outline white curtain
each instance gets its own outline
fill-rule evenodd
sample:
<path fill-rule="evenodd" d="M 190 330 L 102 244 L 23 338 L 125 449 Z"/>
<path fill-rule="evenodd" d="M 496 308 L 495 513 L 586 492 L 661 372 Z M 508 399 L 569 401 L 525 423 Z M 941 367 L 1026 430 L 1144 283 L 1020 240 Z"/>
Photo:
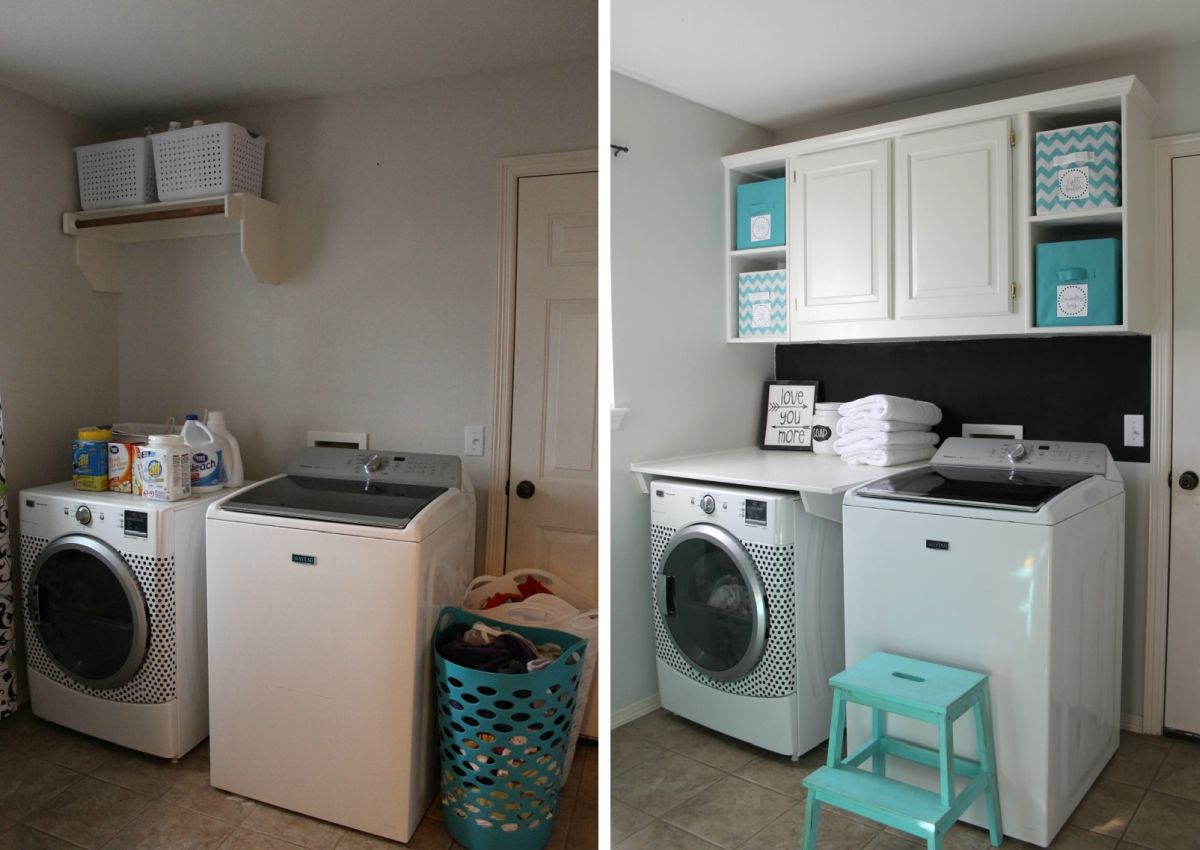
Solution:
<path fill-rule="evenodd" d="M 9 524 L 6 498 L 7 492 L 4 440 L 3 409 L 0 403 L 0 720 L 17 710 L 17 687 L 14 627 L 16 604 L 12 578 L 12 562 L 9 535 Z"/>

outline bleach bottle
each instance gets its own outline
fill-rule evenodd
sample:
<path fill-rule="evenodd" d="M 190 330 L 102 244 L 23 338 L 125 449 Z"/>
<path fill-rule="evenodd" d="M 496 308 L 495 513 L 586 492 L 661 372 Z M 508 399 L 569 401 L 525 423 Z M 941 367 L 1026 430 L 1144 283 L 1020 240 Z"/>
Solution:
<path fill-rule="evenodd" d="M 242 486 L 244 477 L 240 448 L 238 441 L 227 428 L 223 411 L 209 411 L 206 417 L 206 423 L 213 434 L 224 443 L 223 452 L 223 466 L 225 470 L 225 487 L 234 488 Z"/>
<path fill-rule="evenodd" d="M 207 493 L 219 491 L 224 485 L 224 471 L 222 445 L 220 440 L 207 426 L 200 422 L 197 414 L 188 414 L 180 433 L 192 453 L 191 470 L 191 488 L 193 493 Z"/>

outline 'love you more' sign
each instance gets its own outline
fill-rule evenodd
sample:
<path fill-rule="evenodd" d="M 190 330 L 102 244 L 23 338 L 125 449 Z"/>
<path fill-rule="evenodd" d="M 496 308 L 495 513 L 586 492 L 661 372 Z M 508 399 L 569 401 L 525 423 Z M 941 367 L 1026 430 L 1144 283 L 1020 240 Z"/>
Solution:
<path fill-rule="evenodd" d="M 811 381 L 770 381 L 765 384 L 764 403 L 760 444 L 762 448 L 777 449 L 812 450 L 812 424 L 819 382 Z"/>

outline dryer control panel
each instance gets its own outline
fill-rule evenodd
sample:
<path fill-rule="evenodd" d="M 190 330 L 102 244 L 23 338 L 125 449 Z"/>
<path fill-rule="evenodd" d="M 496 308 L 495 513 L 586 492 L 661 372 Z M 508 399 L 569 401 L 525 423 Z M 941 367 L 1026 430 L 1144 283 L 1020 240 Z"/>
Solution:
<path fill-rule="evenodd" d="M 652 523 L 675 529 L 697 523 L 705 522 L 725 528 L 743 540 L 768 543 L 790 533 L 799 501 L 799 495 L 767 491 L 735 488 L 698 482 L 657 479 L 651 483 L 650 494 Z"/>
<path fill-rule="evenodd" d="M 1109 461 L 1109 452 L 1103 444 L 1074 442 L 974 438 L 947 438 L 931 461 L 932 465 L 1032 469 L 1083 474 L 1105 474 Z"/>

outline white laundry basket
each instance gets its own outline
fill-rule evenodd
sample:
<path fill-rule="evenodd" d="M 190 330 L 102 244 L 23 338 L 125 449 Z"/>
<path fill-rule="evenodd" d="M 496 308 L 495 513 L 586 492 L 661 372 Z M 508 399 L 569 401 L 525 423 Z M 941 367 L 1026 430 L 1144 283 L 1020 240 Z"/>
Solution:
<path fill-rule="evenodd" d="M 178 200 L 243 192 L 261 195 L 266 140 L 233 123 L 222 122 L 169 130 L 151 136 L 158 187 L 158 198 L 163 201 Z"/>
<path fill-rule="evenodd" d="M 573 759 L 577 735 L 598 739 L 599 724 L 597 690 L 594 686 L 598 650 L 599 614 L 594 602 L 555 575 L 537 569 L 525 569 L 499 576 L 479 576 L 469 585 L 461 607 L 481 616 L 508 623 L 563 631 L 587 639 L 588 646 L 584 661 L 584 672 L 578 687 L 577 706 L 572 726 L 572 734 L 563 776 L 568 776 Z M 510 602 L 484 611 L 483 605 L 495 593 L 519 593 L 517 585 L 530 577 L 534 578 L 554 594 L 536 594 L 520 602 Z"/>
<path fill-rule="evenodd" d="M 150 139 L 146 137 L 136 137 L 74 148 L 76 158 L 81 210 L 154 203 L 157 199 L 155 174 Z"/>

